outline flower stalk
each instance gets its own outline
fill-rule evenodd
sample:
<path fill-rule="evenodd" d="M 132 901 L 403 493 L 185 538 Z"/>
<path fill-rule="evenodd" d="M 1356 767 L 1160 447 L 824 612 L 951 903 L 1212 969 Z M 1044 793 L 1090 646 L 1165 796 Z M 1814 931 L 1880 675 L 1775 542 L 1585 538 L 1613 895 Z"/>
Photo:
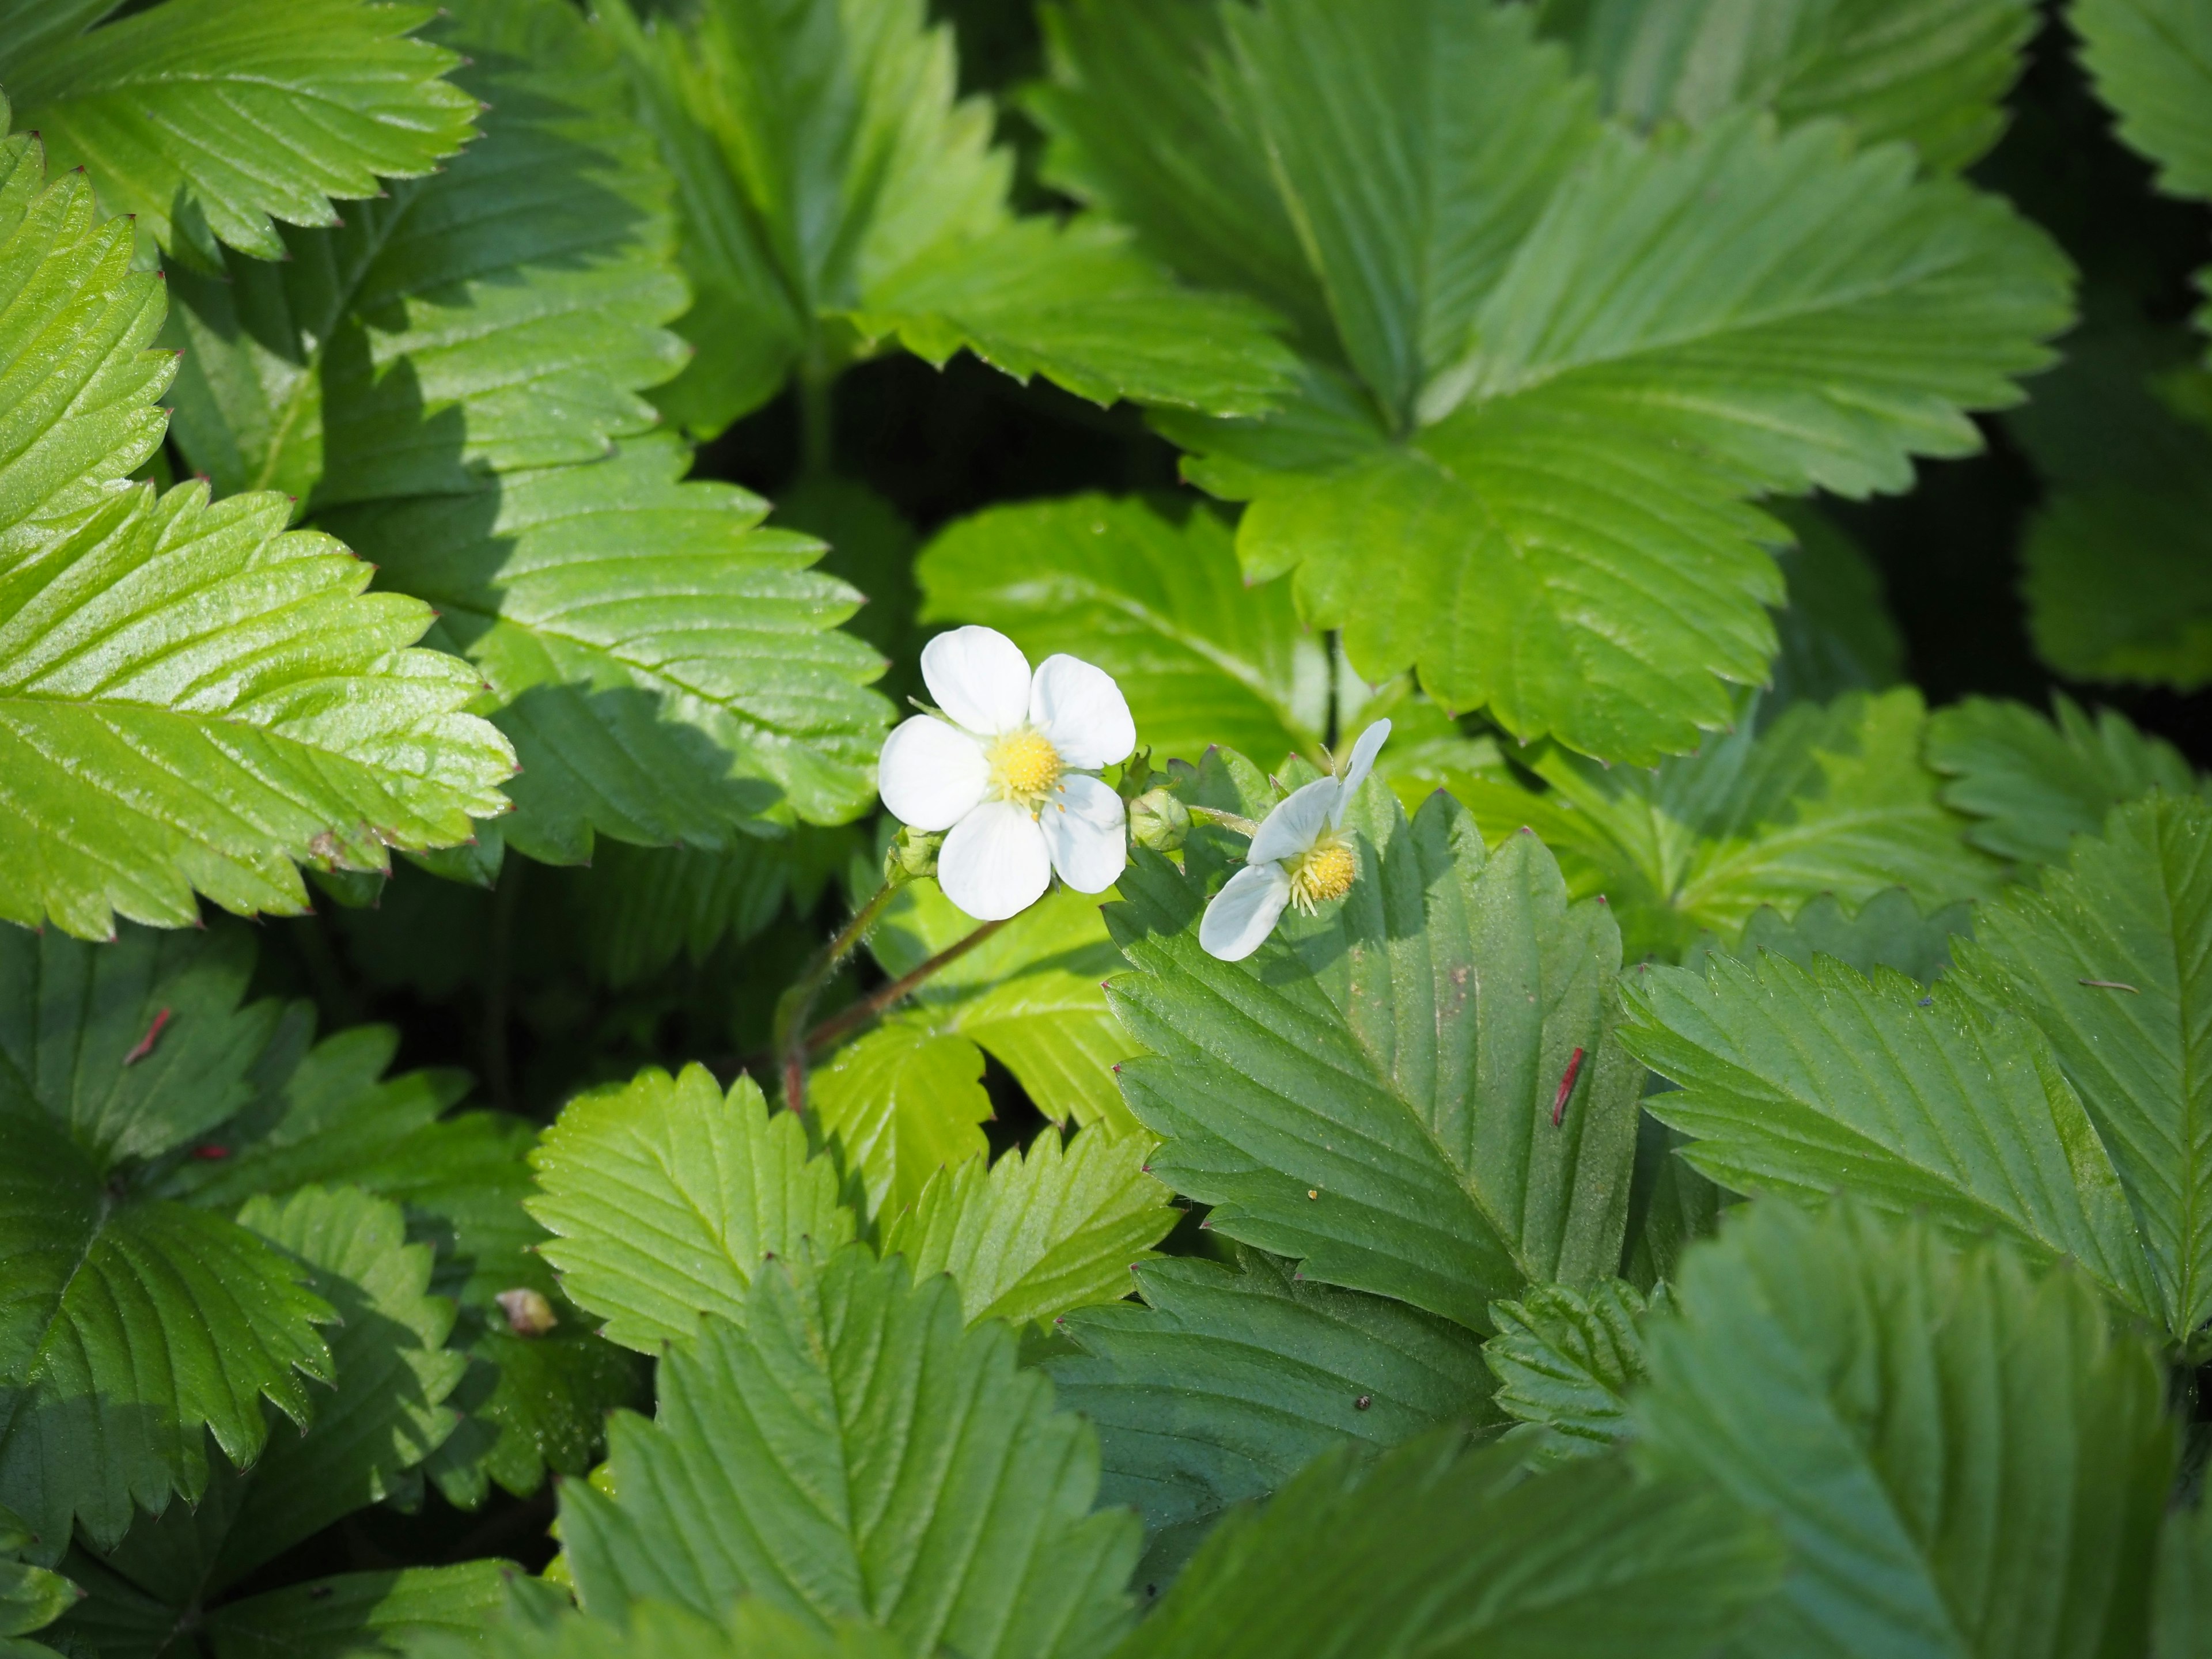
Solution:
<path fill-rule="evenodd" d="M 803 1111 L 808 1054 L 811 1047 L 806 1023 L 823 989 L 839 968 L 865 939 L 907 878 L 902 873 L 888 875 L 883 884 L 856 911 L 842 929 L 818 951 L 798 978 L 779 1000 L 773 1024 L 772 1049 L 781 1072 L 785 1104 L 794 1112 Z"/>

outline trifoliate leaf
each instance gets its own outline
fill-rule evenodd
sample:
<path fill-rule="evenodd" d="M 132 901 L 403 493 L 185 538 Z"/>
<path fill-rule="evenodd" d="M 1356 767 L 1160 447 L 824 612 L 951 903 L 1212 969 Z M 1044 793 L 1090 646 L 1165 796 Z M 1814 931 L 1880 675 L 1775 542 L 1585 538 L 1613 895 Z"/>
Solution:
<path fill-rule="evenodd" d="M 884 1626 L 916 1659 L 947 1649 L 969 1656 L 1095 1655 L 1109 1649 L 1127 1620 L 1123 1587 L 1138 1545 L 1134 1516 L 1091 1511 L 1097 1483 L 1097 1445 L 1079 1418 L 1054 1407 L 1049 1382 L 1016 1366 L 1012 1334 L 995 1322 L 967 1329 L 955 1286 L 942 1276 L 912 1285 L 906 1267 L 854 1246 L 813 1269 L 781 1261 L 763 1268 L 735 1325 L 714 1317 L 662 1359 L 657 1421 L 618 1414 L 611 1430 L 610 1497 L 580 1482 L 562 1487 L 561 1530 L 572 1579 L 586 1613 L 620 1624 L 631 1601 L 658 1598 L 712 1617 L 741 1595 L 757 1596 L 820 1627 L 842 1617 Z"/>
<path fill-rule="evenodd" d="M 1883 969 L 1872 982 L 1832 960 L 1817 958 L 1810 973 L 1770 954 L 1753 964 L 1711 956 L 1704 975 L 1663 967 L 1642 969 L 1626 985 L 1629 1049 L 1680 1090 L 1646 1097 L 1645 1109 L 1695 1139 L 1683 1154 L 1698 1170 L 1739 1193 L 1772 1190 L 1816 1197 L 1841 1188 L 1885 1211 L 1920 1215 L 1966 1237 L 1997 1231 L 2037 1261 L 2070 1256 L 2125 1308 L 2154 1317 L 2161 1301 L 2119 1177 L 2094 1124 L 2039 1030 L 2017 1015 L 1980 1012 L 1948 981 L 1923 997 L 1920 985 Z"/>
<path fill-rule="evenodd" d="M 528 1211 L 556 1237 L 541 1249 L 572 1301 L 604 1320 L 610 1340 L 650 1353 L 668 1340 L 692 1333 L 703 1312 L 736 1318 L 765 1259 L 835 1249 L 854 1236 L 854 1217 L 839 1205 L 837 1173 L 827 1158 L 809 1158 L 805 1128 L 792 1113 L 769 1115 L 757 1085 L 742 1076 L 725 1097 L 704 1067 L 694 1065 L 676 1078 L 650 1067 L 627 1085 L 588 1092 L 570 1102 L 531 1159 L 541 1188 Z"/>
<path fill-rule="evenodd" d="M 1779 1550 L 1747 1514 L 1697 1483 L 1639 1480 L 1618 1457 L 1580 1461 L 1565 1469 L 1524 1480 L 1515 1448 L 1462 1451 L 1459 1434 L 1433 1434 L 1369 1464 L 1346 1449 L 1321 1459 L 1259 1512 L 1237 1516 L 1218 1529 L 1144 1628 L 1144 1651 L 1160 1659 L 1255 1659 L 1291 1652 L 1327 1659 L 1371 1653 L 1479 1653 L 1504 1659 L 1625 1653 L 1682 1657 L 1712 1653 L 1778 1578 Z"/>
<path fill-rule="evenodd" d="M 668 388 L 664 406 L 696 431 L 708 435 L 772 397 L 794 368 L 818 382 L 888 333 L 938 364 L 963 347 L 1019 378 L 1040 373 L 1079 395 L 1106 404 L 1121 397 L 1224 414 L 1266 410 L 1289 387 L 1293 363 L 1265 309 L 1243 298 L 1187 290 L 1108 225 L 1014 219 L 1006 204 L 1012 155 L 991 145 L 993 112 L 986 98 L 957 99 L 954 44 L 950 26 L 927 27 L 920 0 L 872 0 L 839 11 L 744 3 L 703 9 L 688 29 L 665 18 L 642 27 L 624 3 L 602 8 L 636 76 L 644 112 L 678 179 L 684 215 L 684 261 L 700 298 L 681 326 L 700 351 L 692 369 Z"/>
<path fill-rule="evenodd" d="M 0 42 L 0 70 L 25 125 L 40 131 L 60 167 L 85 166 L 110 215 L 135 215 L 164 248 L 215 264 L 223 243 L 264 260 L 285 257 L 270 216 L 299 226 L 338 223 L 332 199 L 377 196 L 380 179 L 426 174 L 471 137 L 477 100 L 442 76 L 460 62 L 456 53 L 406 36 L 435 15 L 432 8 L 345 0 L 292 0 L 273 9 L 253 0 L 170 0 L 83 33 L 56 28 L 50 36 Z M 90 7 L 87 24 L 108 7 Z"/>
<path fill-rule="evenodd" d="M 1026 1155 L 1012 1150 L 988 1166 L 981 1155 L 931 1177 L 913 1209 L 896 1214 L 884 1231 L 884 1252 L 904 1256 L 916 1279 L 941 1272 L 951 1275 L 969 1322 L 997 1317 L 1016 1326 L 1049 1320 L 1076 1308 L 1121 1300 L 1133 1289 L 1130 1274 L 1180 1218 L 1166 1188 L 1145 1171 L 1150 1137 L 1114 1133 L 1103 1125 L 1084 1129 L 1066 1143 L 1049 1127 L 1031 1142 Z"/>
<path fill-rule="evenodd" d="M 433 1255 L 427 1247 L 404 1243 L 404 1220 L 397 1206 L 344 1188 L 306 1189 L 283 1201 L 255 1199 L 240 1211 L 240 1222 L 299 1264 L 339 1316 L 328 1334 L 337 1389 L 315 1396 L 313 1418 L 303 1435 L 276 1434 L 250 1469 L 219 1465 L 197 1504 L 173 1504 L 158 1516 L 140 1516 L 121 1544 L 99 1557 L 106 1571 L 91 1578 L 92 1600 L 78 1616 L 89 1626 L 101 1622 L 110 1602 L 130 1607 L 142 1596 L 167 1607 L 173 1623 L 185 1624 L 252 1570 L 354 1510 L 392 1495 L 402 1473 L 422 1461 L 450 1432 L 455 1419 L 441 1404 L 461 1376 L 466 1357 L 443 1346 L 453 1322 L 453 1304 L 427 1293 Z M 110 1577 L 123 1579 L 137 1596 L 120 1596 Z"/>
<path fill-rule="evenodd" d="M 1113 1067 L 1135 1049 L 1110 1011 L 1102 981 L 1119 963 L 1098 913 L 1098 896 L 1058 890 L 923 983 L 910 1000 L 889 1012 L 880 1026 L 841 1050 L 809 1083 L 811 1106 L 865 1188 L 872 1212 L 883 1220 L 913 1204 L 937 1170 L 960 1165 L 986 1150 L 980 1125 L 994 1115 L 981 1082 L 986 1053 L 1008 1068 L 1041 1111 L 1054 1123 L 1105 1123 L 1121 1132 L 1133 1127 L 1115 1086 Z M 899 977 L 974 931 L 975 923 L 953 908 L 932 880 L 902 887 L 870 937 L 870 950 L 888 974 Z"/>
<path fill-rule="evenodd" d="M 175 1494 L 195 1500 L 208 1483 L 210 1436 L 234 1463 L 251 1462 L 266 1438 L 264 1397 L 304 1427 L 313 1407 L 301 1375 L 331 1380 L 331 1353 L 314 1326 L 331 1320 L 331 1308 L 302 1285 L 303 1273 L 267 1243 L 226 1218 L 159 1199 L 109 1197 L 106 1170 L 45 1115 L 0 1109 L 0 1255 L 11 1264 L 0 1314 L 0 1499 L 37 1528 L 41 1560 L 52 1561 L 77 1527 L 99 1547 L 118 1540 L 137 1507 L 158 1514 Z"/>
<path fill-rule="evenodd" d="M 1239 1248 L 1235 1267 L 1181 1257 L 1150 1262 L 1137 1270 L 1143 1306 L 1123 1303 L 1077 1311 L 1059 1322 L 1080 1352 L 1045 1362 L 1064 1403 L 1092 1423 L 1100 1436 L 1103 1502 L 1132 1505 L 1144 1516 L 1151 1542 L 1139 1576 L 1149 1589 L 1164 1584 L 1226 1509 L 1277 1489 L 1326 1449 L 1351 1442 L 1391 1446 L 1443 1423 L 1480 1424 L 1494 1419 L 1479 1343 L 1463 1327 L 1385 1298 L 1304 1280 L 1276 1258 Z"/>
<path fill-rule="evenodd" d="M 1497 1334 L 1484 1346 L 1483 1357 L 1498 1381 L 1495 1406 L 1513 1418 L 1553 1430 L 1560 1453 L 1584 1456 L 1621 1438 L 1628 1431 L 1626 1396 L 1646 1376 L 1642 1328 L 1648 1312 L 1667 1305 L 1663 1288 L 1650 1302 L 1632 1285 L 1614 1279 L 1598 1284 L 1586 1295 L 1561 1285 L 1539 1287 L 1514 1302 L 1499 1304 L 1492 1310 Z"/>
<path fill-rule="evenodd" d="M 1827 705 L 1798 704 L 1761 728 L 1747 715 L 1735 732 L 1709 738 L 1698 755 L 1665 761 L 1654 774 L 1600 767 L 1553 747 L 1517 757 L 1551 787 L 1543 794 L 1485 780 L 1468 783 L 1466 802 L 1492 842 L 1528 825 L 1555 851 L 1577 896 L 1603 893 L 1616 911 L 1629 955 L 1679 957 L 1704 927 L 1732 942 L 1759 907 L 1771 904 L 1786 921 L 1818 894 L 1832 894 L 1852 911 L 1899 884 L 1929 910 L 1996 890 L 2002 868 L 1965 842 L 1966 820 L 1943 805 L 1920 754 L 1927 721 L 1918 691 L 1905 686 L 1876 696 L 1849 694 Z"/>
<path fill-rule="evenodd" d="M 1918 179 L 1901 147 L 1855 151 L 1841 126 L 1819 121 L 1779 135 L 1765 118 L 1731 116 L 1692 136 L 1642 143 L 1595 125 L 1589 83 L 1570 81 L 1560 49 L 1535 41 L 1527 9 L 1401 0 L 1351 16 L 1289 1 L 1228 14 L 1235 51 L 1209 50 L 1199 24 L 1157 52 L 1093 48 L 1105 14 L 1061 29 L 1058 89 L 1036 107 L 1056 138 L 1048 172 L 1061 185 L 1129 222 L 1170 261 L 1182 258 L 1188 220 L 1231 186 L 1279 198 L 1224 221 L 1237 234 L 1295 222 L 1329 320 L 1304 330 L 1309 374 L 1295 403 L 1260 423 L 1158 416 L 1203 488 L 1250 503 L 1237 532 L 1245 574 L 1257 580 L 1294 570 L 1299 610 L 1316 628 L 1340 628 L 1353 667 L 1372 682 L 1417 665 L 1424 689 L 1451 709 L 1480 706 L 1524 741 L 1548 733 L 1581 753 L 1649 765 L 1730 719 L 1729 683 L 1765 679 L 1776 641 L 1761 607 L 1783 597 L 1768 548 L 1787 538 L 1749 495 L 1902 489 L 1914 454 L 1964 454 L 1979 443 L 1964 411 L 2017 400 L 2010 379 L 2046 361 L 2039 342 L 2067 320 L 2066 268 L 2051 245 L 2002 205 L 1948 179 Z M 1181 117 L 1119 140 L 1097 137 L 1134 106 Z M 1206 280 L 1220 262 L 1217 237 L 1190 241 L 1189 270 Z M 1279 261 L 1256 250 L 1253 291 L 1280 291 Z"/>
<path fill-rule="evenodd" d="M 1929 721 L 1925 756 L 1929 765 L 1949 779 L 1942 790 L 1946 805 L 1973 818 L 1970 838 L 1994 854 L 2026 863 L 2055 865 L 2063 861 L 2075 836 L 2099 834 L 2111 808 L 2157 788 L 2176 795 L 2201 792 L 2205 787 L 2177 750 L 2162 739 L 2142 732 L 2115 710 L 2100 710 L 2094 721 L 2071 700 L 2056 694 L 2053 720 L 2018 702 L 1972 697 L 1939 711 Z"/>
<path fill-rule="evenodd" d="M 1613 111 L 1643 125 L 1669 118 L 1699 125 L 1735 108 L 1772 109 L 1786 124 L 1828 116 L 1850 122 L 1866 143 L 1899 138 L 1915 143 L 1929 167 L 1955 171 L 1993 146 L 2006 125 L 2002 100 L 2021 70 L 2021 52 L 2038 26 L 2031 0 L 1781 0 L 1748 10 L 1719 0 L 1654 7 L 1629 0 L 1553 0 L 1544 8 L 1545 28 L 1571 41 L 1580 65 L 1600 80 Z"/>
<path fill-rule="evenodd" d="M 2197 0 L 2073 0 L 2067 19 L 2081 43 L 2081 60 L 2100 97 L 2115 112 L 2119 137 L 2157 165 L 2159 187 L 2171 195 L 2212 198 L 2212 117 L 2206 112 L 2212 94 L 2212 21 Z"/>
<path fill-rule="evenodd" d="M 1638 1425 L 1662 1465 L 1699 1472 L 1778 1524 L 1791 1549 L 1784 1590 L 1744 1633 L 1745 1651 L 1921 1656 L 2075 1655 L 2142 1651 L 2153 1553 L 2174 1454 L 2155 1355 L 2134 1334 L 2110 1330 L 2106 1312 L 2082 1279 L 2061 1267 L 2038 1278 L 2002 1244 L 1954 1254 L 1925 1226 L 1883 1224 L 1865 1211 L 1841 1206 L 1816 1220 L 1778 1201 L 1761 1200 L 1686 1260 L 1676 1291 L 1680 1316 L 1646 1327 L 1651 1387 L 1637 1401 Z"/>
<path fill-rule="evenodd" d="M 146 349 L 160 329 L 164 305 L 162 285 L 153 274 L 132 270 L 130 227 L 95 215 L 91 189 L 82 176 L 68 173 L 47 185 L 45 152 L 36 135 L 17 132 L 0 140 L 0 292 L 5 292 L 10 337 L 0 351 L 0 406 L 9 412 L 0 426 L 0 559 L 9 570 L 57 528 L 80 519 L 159 448 L 165 420 L 152 401 L 168 386 L 176 362 L 168 354 Z M 0 125 L 8 113 L 0 98 Z"/>
<path fill-rule="evenodd" d="M 1602 903 L 1572 903 L 1549 853 L 1525 835 L 1486 856 L 1473 821 L 1447 796 L 1434 796 L 1409 823 L 1395 801 L 1370 780 L 1344 820 L 1358 847 L 1360 872 L 1346 899 L 1310 921 L 1288 911 L 1275 939 L 1243 963 L 1218 962 L 1199 946 L 1197 923 L 1207 893 L 1226 873 L 1206 833 L 1186 848 L 1188 873 L 1146 854 L 1126 873 L 1108 922 L 1134 971 L 1111 982 L 1115 1010 L 1146 1055 L 1120 1068 L 1129 1109 L 1164 1144 L 1152 1169 L 1177 1191 L 1213 1206 L 1207 1224 L 1225 1236 L 1301 1261 L 1307 1276 L 1407 1301 L 1482 1330 L 1489 1304 L 1531 1280 L 1581 1282 L 1618 1270 L 1640 1076 L 1612 1040 L 1619 933 Z M 1240 803 L 1242 816 L 1265 816 L 1263 801 Z"/>
<path fill-rule="evenodd" d="M 1753 913 L 1732 954 L 1747 962 L 1764 951 L 1779 954 L 1809 971 L 1816 956 L 1830 957 L 1870 977 L 1877 968 L 1888 968 L 1923 983 L 1932 983 L 1950 963 L 1953 936 L 1972 937 L 1976 908 L 1964 900 L 1924 915 L 1903 888 L 1891 888 L 1869 899 L 1855 915 L 1846 914 L 1832 895 L 1813 899 L 1786 923 L 1771 906 Z"/>
<path fill-rule="evenodd" d="M 1963 947 L 1955 981 L 1982 1006 L 2024 1014 L 2048 1037 L 2058 1066 L 2080 1095 L 2128 1191 L 2157 1279 L 2160 1310 L 2169 1333 L 2184 1341 L 2212 1315 L 2212 807 L 2195 798 L 2158 794 L 2113 811 L 2103 839 L 2077 841 L 2069 864 L 2046 872 L 2040 890 L 2016 887 L 1982 912 L 1975 944 Z"/>
<path fill-rule="evenodd" d="M 468 0 L 439 35 L 477 60 L 460 78 L 493 106 L 483 136 L 442 172 L 353 211 L 344 228 L 288 232 L 284 265 L 233 258 L 227 283 L 179 280 L 187 369 L 177 389 L 177 440 L 221 487 L 275 484 L 307 499 L 313 520 L 350 538 L 392 585 L 429 599 L 445 616 L 438 642 L 472 658 L 524 759 L 527 805 L 507 835 L 533 856 L 580 862 L 599 831 L 635 841 L 723 846 L 738 821 L 768 811 L 842 819 L 870 798 L 869 763 L 889 710 L 860 686 L 878 667 L 866 648 L 830 630 L 858 601 L 842 585 L 806 574 L 812 545 L 757 528 L 764 506 L 732 486 L 679 483 L 689 459 L 679 445 L 645 436 L 657 417 L 641 393 L 678 368 L 683 345 L 663 325 L 684 307 L 667 179 L 629 107 L 612 43 L 560 0 Z"/>

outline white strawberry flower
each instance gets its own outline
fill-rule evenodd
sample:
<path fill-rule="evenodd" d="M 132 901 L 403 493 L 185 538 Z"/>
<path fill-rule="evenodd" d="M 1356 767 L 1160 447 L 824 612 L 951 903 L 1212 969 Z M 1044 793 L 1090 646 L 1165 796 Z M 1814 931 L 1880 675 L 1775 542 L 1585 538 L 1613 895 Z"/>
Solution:
<path fill-rule="evenodd" d="M 1011 918 L 1042 896 L 1055 870 L 1068 887 L 1088 894 L 1103 891 L 1120 878 L 1127 860 L 1124 807 L 1118 793 L 1093 774 L 1126 757 L 1135 746 L 1134 721 L 1115 681 L 1101 669 L 1065 653 L 1050 656 L 1034 673 L 1016 644 L 993 629 L 970 625 L 934 637 L 921 654 L 923 678 L 941 714 L 911 717 L 892 732 L 881 753 L 878 782 L 885 807 L 917 831 L 948 831 L 938 854 L 938 880 L 949 901 L 980 921 Z"/>
<path fill-rule="evenodd" d="M 1341 775 L 1325 776 L 1293 791 L 1267 816 L 1252 836 L 1244 868 L 1237 872 L 1209 903 L 1200 924 L 1200 942 L 1207 953 L 1224 961 L 1239 961 L 1253 953 L 1270 935 L 1285 907 L 1295 902 L 1304 914 L 1348 892 L 1358 872 L 1358 851 L 1340 830 L 1346 808 L 1368 775 L 1392 725 L 1384 719 L 1370 725 L 1357 739 Z"/>

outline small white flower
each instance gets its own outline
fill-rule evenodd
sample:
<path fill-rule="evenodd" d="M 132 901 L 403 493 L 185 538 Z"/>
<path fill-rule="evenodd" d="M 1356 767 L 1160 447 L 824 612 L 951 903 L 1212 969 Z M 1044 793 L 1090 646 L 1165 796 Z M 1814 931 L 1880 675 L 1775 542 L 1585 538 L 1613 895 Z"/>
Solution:
<path fill-rule="evenodd" d="M 1310 915 L 1319 903 L 1340 897 L 1349 890 L 1358 872 L 1358 853 L 1340 829 L 1351 799 L 1368 775 L 1377 752 L 1390 732 L 1390 722 L 1386 719 L 1370 725 L 1357 740 L 1342 775 L 1322 777 L 1294 791 L 1270 812 L 1252 836 L 1245 868 L 1237 872 L 1210 902 L 1200 924 L 1201 947 L 1217 958 L 1234 962 L 1251 955 L 1268 938 L 1286 905 L 1294 902 Z"/>
<path fill-rule="evenodd" d="M 885 743 L 879 763 L 879 788 L 887 810 L 916 830 L 948 830 L 938 856 L 938 879 L 948 900 L 972 918 L 992 921 L 1017 915 L 1042 896 L 1054 870 L 1069 887 L 1085 893 L 1103 892 L 1120 878 L 1127 859 L 1123 805 L 1116 793 L 1092 773 L 1126 757 L 1135 746 L 1135 726 L 1114 678 L 1096 666 L 1062 653 L 1049 657 L 1035 672 L 1011 639 L 987 627 L 966 626 L 933 638 L 921 653 L 922 678 L 945 718 L 918 714 L 898 726 Z"/>

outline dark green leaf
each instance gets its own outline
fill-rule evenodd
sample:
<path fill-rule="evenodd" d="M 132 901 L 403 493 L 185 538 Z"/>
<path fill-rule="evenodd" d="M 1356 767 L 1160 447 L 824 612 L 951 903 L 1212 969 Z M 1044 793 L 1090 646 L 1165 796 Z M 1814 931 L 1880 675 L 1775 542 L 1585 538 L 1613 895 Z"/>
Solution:
<path fill-rule="evenodd" d="M 1585 1455 L 1622 1437 L 1628 1430 L 1626 1397 L 1646 1377 L 1642 1327 L 1648 1314 L 1662 1311 L 1668 1305 L 1664 1289 L 1648 1300 L 1632 1286 L 1616 1279 L 1599 1284 L 1586 1295 L 1565 1286 L 1544 1286 L 1492 1310 L 1497 1333 L 1484 1347 L 1484 1358 L 1498 1380 L 1496 1407 L 1516 1419 L 1554 1431 L 1562 1454 Z"/>

